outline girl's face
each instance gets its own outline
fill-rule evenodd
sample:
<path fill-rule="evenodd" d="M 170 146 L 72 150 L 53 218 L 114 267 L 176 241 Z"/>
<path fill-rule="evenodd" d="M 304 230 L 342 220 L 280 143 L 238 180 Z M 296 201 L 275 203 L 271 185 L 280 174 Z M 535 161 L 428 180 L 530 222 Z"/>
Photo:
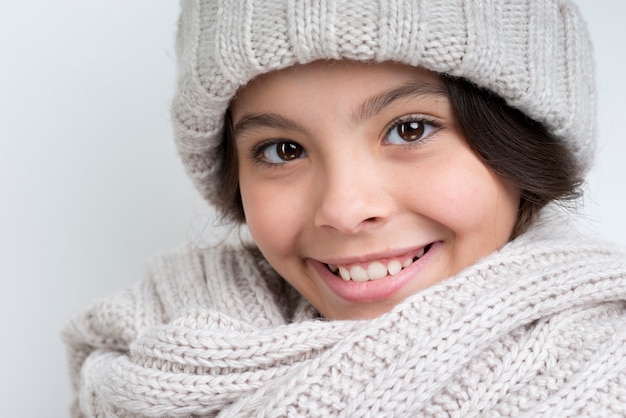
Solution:
<path fill-rule="evenodd" d="M 443 84 L 437 76 L 424 70 L 395 63 L 369 64 L 341 61 L 337 62 L 318 62 L 263 75 L 250 83 L 240 91 L 231 107 L 234 138 L 239 164 L 239 180 L 244 211 L 251 235 L 270 264 L 328 319 L 358 319 L 375 317 L 389 310 L 408 296 L 447 278 L 507 243 L 516 220 L 520 191 L 503 181 L 476 157 L 461 134 Z"/>

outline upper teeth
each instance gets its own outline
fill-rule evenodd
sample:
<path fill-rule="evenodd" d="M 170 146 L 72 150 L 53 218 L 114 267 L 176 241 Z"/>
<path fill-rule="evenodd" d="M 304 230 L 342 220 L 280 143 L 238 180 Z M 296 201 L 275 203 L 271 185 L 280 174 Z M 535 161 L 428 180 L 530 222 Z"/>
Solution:
<path fill-rule="evenodd" d="M 413 257 L 408 257 L 404 259 L 393 258 L 386 261 L 386 266 L 384 261 L 375 261 L 368 263 L 362 263 L 350 265 L 340 265 L 340 266 L 329 264 L 328 267 L 331 272 L 336 273 L 338 272 L 340 277 L 345 281 L 365 282 L 365 281 L 382 279 L 388 275 L 396 275 L 404 268 L 412 264 L 414 260 L 422 256 L 425 252 L 425 248 Z"/>

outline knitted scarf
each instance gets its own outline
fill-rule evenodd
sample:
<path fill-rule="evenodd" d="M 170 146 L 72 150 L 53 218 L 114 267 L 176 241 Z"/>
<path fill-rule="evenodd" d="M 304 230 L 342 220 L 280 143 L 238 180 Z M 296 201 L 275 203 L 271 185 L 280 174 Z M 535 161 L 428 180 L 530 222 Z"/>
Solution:
<path fill-rule="evenodd" d="M 544 219 L 524 235 L 453 277 L 413 295 L 390 312 L 374 320 L 346 321 L 325 321 L 268 267 L 258 254 L 224 247 L 208 250 L 189 250 L 157 260 L 149 278 L 128 290 L 95 303 L 67 327 L 64 338 L 69 347 L 70 370 L 75 392 L 74 416 L 140 417 L 149 416 L 307 417 L 524 416 L 626 416 L 626 255 L 573 234 L 558 221 Z"/>

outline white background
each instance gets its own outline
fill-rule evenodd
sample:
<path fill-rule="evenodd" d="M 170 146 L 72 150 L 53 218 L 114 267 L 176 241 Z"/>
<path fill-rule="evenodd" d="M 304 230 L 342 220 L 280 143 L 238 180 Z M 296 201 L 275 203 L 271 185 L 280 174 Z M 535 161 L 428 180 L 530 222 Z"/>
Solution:
<path fill-rule="evenodd" d="M 173 42 L 178 5 L 174 0 L 86 1 L 3 0 L 0 4 L 0 355 L 0 415 L 10 417 L 66 417 L 70 395 L 64 350 L 59 336 L 63 324 L 91 300 L 141 278 L 150 256 L 173 249 L 188 240 L 198 241 L 211 235 L 212 219 L 204 203 L 196 195 L 179 164 L 171 136 L 168 109 L 174 83 Z M 578 0 L 587 18 L 596 46 L 600 105 L 600 144 L 596 167 L 590 177 L 586 211 L 589 228 L 626 247 L 625 193 L 626 151 L 623 129 L 626 120 L 626 87 L 625 80 L 626 2 Z"/>

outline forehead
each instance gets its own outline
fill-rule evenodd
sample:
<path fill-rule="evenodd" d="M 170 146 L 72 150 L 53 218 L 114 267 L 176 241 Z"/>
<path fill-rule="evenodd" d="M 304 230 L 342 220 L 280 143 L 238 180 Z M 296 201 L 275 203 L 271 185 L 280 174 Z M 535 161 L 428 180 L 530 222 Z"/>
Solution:
<path fill-rule="evenodd" d="M 420 87 L 423 92 L 429 91 L 439 94 L 445 90 L 443 82 L 437 74 L 425 69 L 392 62 L 376 63 L 366 63 L 343 60 L 341 61 L 318 61 L 264 74 L 254 79 L 240 89 L 231 104 L 231 112 L 235 120 L 243 114 L 251 112 L 265 111 L 282 101 L 289 101 L 295 98 L 304 101 L 320 96 L 338 99 L 336 87 L 341 86 L 342 96 L 351 96 L 347 99 L 362 99 L 386 90 L 404 86 Z M 307 96 L 297 96 L 305 89 Z"/>

